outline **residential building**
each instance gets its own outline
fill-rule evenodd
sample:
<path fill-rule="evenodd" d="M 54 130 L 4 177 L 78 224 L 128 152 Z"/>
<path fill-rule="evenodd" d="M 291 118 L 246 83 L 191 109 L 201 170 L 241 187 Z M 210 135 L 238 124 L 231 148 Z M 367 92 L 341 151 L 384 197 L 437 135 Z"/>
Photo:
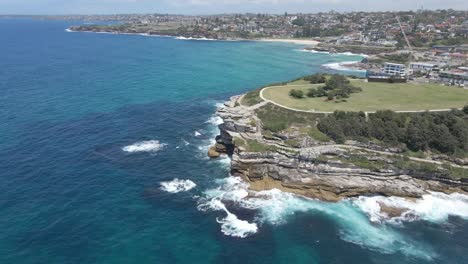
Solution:
<path fill-rule="evenodd" d="M 458 69 L 454 69 L 456 70 L 442 71 L 440 72 L 439 77 L 439 81 L 448 84 L 463 86 L 468 86 L 468 72 L 463 70 Z"/>
<path fill-rule="evenodd" d="M 433 63 L 428 63 L 416 62 L 412 62 L 414 63 L 410 63 L 409 67 L 411 72 L 422 72 L 426 73 L 431 71 L 435 69 L 438 70 L 438 65 Z"/>
<path fill-rule="evenodd" d="M 384 63 L 383 67 L 381 70 L 381 72 L 388 75 L 397 76 L 405 76 L 406 74 L 406 66 L 402 64 L 393 63 L 389 63 L 387 62 L 385 63 Z"/>

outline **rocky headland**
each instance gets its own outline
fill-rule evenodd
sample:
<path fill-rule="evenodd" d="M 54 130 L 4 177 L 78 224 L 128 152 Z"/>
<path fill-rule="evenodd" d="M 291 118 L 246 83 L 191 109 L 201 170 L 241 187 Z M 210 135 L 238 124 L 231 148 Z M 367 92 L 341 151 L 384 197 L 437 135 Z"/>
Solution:
<path fill-rule="evenodd" d="M 434 158 L 421 159 L 404 155 L 399 149 L 385 148 L 374 144 L 349 141 L 341 144 L 315 137 L 310 124 L 294 124 L 277 134 L 264 129 L 259 113 L 276 109 L 270 104 L 260 100 L 254 104 L 245 105 L 243 102 L 245 95 L 233 97 L 217 110 L 217 114 L 224 122 L 219 126 L 220 134 L 216 139 L 216 144 L 209 151 L 209 157 L 216 158 L 223 154 L 231 156 L 231 173 L 236 176 L 240 176 L 250 184 L 250 188 L 255 191 L 276 189 L 326 201 L 336 202 L 345 198 L 376 195 L 418 198 L 431 191 L 447 193 L 468 193 L 468 180 L 462 177 L 453 177 L 446 173 L 446 166 L 452 166 L 457 169 L 466 170 L 466 160 L 458 160 L 458 164 L 445 160 L 441 161 Z M 429 166 L 436 169 L 429 172 L 424 168 Z"/>

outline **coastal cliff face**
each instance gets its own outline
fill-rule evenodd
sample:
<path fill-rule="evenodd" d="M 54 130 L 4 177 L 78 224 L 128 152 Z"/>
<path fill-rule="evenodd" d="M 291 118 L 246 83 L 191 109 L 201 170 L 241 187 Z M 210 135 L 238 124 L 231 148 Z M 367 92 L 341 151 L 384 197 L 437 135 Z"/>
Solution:
<path fill-rule="evenodd" d="M 225 122 L 219 126 L 220 134 L 216 139 L 216 145 L 211 148 L 208 154 L 212 157 L 217 157 L 223 153 L 232 156 L 231 173 L 236 176 L 240 176 L 250 184 L 250 188 L 257 191 L 272 189 L 277 189 L 327 201 L 338 201 L 344 198 L 366 195 L 379 195 L 418 198 L 430 191 L 450 193 L 457 192 L 468 193 L 468 182 L 461 179 L 456 179 L 437 174 L 429 174 L 422 171 L 404 169 L 395 165 L 401 157 L 396 153 L 368 149 L 349 144 L 345 145 L 338 145 L 331 142 L 320 142 L 310 137 L 295 139 L 295 147 L 285 143 L 291 140 L 292 134 L 274 135 L 263 133 L 261 120 L 256 116 L 256 110 L 266 105 L 265 103 L 248 107 L 241 104 L 241 97 L 233 97 L 225 106 L 218 109 L 217 113 Z M 374 162 L 380 164 L 380 167 L 366 166 L 362 164 L 370 164 Z M 366 162 L 349 162 L 357 160 Z"/>

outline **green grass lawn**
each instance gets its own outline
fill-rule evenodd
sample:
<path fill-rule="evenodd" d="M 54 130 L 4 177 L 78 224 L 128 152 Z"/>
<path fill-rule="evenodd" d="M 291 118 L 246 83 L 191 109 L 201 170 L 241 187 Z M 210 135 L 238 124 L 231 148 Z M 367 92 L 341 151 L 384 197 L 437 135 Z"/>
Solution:
<path fill-rule="evenodd" d="M 325 97 L 319 98 L 310 98 L 296 99 L 288 95 L 291 89 L 303 90 L 304 94 L 307 94 L 308 89 L 323 86 L 323 84 L 310 84 L 303 80 L 300 80 L 284 86 L 276 86 L 264 90 L 263 95 L 267 99 L 288 107 L 301 110 L 311 110 L 328 112 L 332 112 L 336 110 L 351 111 L 366 111 L 387 110 L 402 111 L 421 110 L 440 109 L 461 108 L 468 103 L 468 91 L 458 87 L 451 87 L 434 84 L 421 84 L 403 83 L 399 84 L 377 83 L 368 83 L 363 80 L 352 80 L 353 85 L 363 88 L 362 92 L 353 94 L 343 102 L 327 101 Z"/>

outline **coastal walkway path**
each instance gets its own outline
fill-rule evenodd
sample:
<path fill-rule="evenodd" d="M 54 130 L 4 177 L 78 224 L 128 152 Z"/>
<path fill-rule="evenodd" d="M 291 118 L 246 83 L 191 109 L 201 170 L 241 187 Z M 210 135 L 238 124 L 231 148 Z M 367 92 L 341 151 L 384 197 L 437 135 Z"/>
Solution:
<path fill-rule="evenodd" d="M 285 109 L 297 112 L 306 113 L 328 114 L 333 114 L 333 112 L 326 111 L 306 110 L 297 109 L 282 105 L 272 100 L 266 99 L 264 96 L 264 91 L 268 90 L 269 89 L 277 87 L 278 86 L 269 86 L 271 87 L 266 87 L 261 90 L 259 94 L 259 97 L 265 102 L 267 102 L 275 105 Z M 395 111 L 393 112 L 400 113 L 414 113 L 435 112 L 448 112 L 454 109 L 429 109 L 427 110 L 415 110 L 399 111 Z M 364 111 L 365 115 L 376 113 L 376 111 Z M 294 87 L 295 85 L 289 85 L 288 87 Z M 457 110 L 461 110 L 463 108 L 456 108 Z M 295 86 L 300 86 L 302 85 L 297 85 Z"/>
<path fill-rule="evenodd" d="M 388 156 L 399 157 L 403 157 L 407 158 L 412 161 L 428 163 L 438 165 L 448 165 L 455 168 L 468 169 L 468 166 L 445 162 L 436 160 L 413 157 L 409 157 L 401 154 L 387 151 L 383 151 L 375 150 L 363 147 L 341 144 L 330 144 L 326 145 L 322 145 L 313 147 L 302 148 L 307 151 L 312 151 L 316 152 L 323 148 L 338 148 L 345 149 L 358 150 L 365 151 L 381 155 Z M 298 148 L 289 147 L 278 143 L 272 140 L 268 140 L 264 138 L 262 133 L 263 129 L 262 121 L 254 114 L 251 116 L 255 119 L 257 128 L 255 134 L 247 133 L 239 133 L 240 137 L 244 139 L 256 140 L 264 144 L 288 151 L 298 151 Z M 256 104 L 252 106 L 245 106 L 241 104 L 242 107 L 249 110 L 253 112 L 257 109 L 274 102 L 261 98 L 264 100 L 260 103 Z M 294 111 L 310 113 L 327 113 L 325 112 L 314 112 L 291 109 L 286 107 L 284 108 Z M 432 112 L 449 111 L 452 109 L 448 109 L 446 110 L 432 110 Z M 243 95 L 237 99 L 237 102 L 242 103 Z M 426 112 L 424 111 L 414 111 L 417 112 Z M 275 104 L 281 107 L 281 105 Z M 262 97 L 261 91 L 260 96 Z"/>

